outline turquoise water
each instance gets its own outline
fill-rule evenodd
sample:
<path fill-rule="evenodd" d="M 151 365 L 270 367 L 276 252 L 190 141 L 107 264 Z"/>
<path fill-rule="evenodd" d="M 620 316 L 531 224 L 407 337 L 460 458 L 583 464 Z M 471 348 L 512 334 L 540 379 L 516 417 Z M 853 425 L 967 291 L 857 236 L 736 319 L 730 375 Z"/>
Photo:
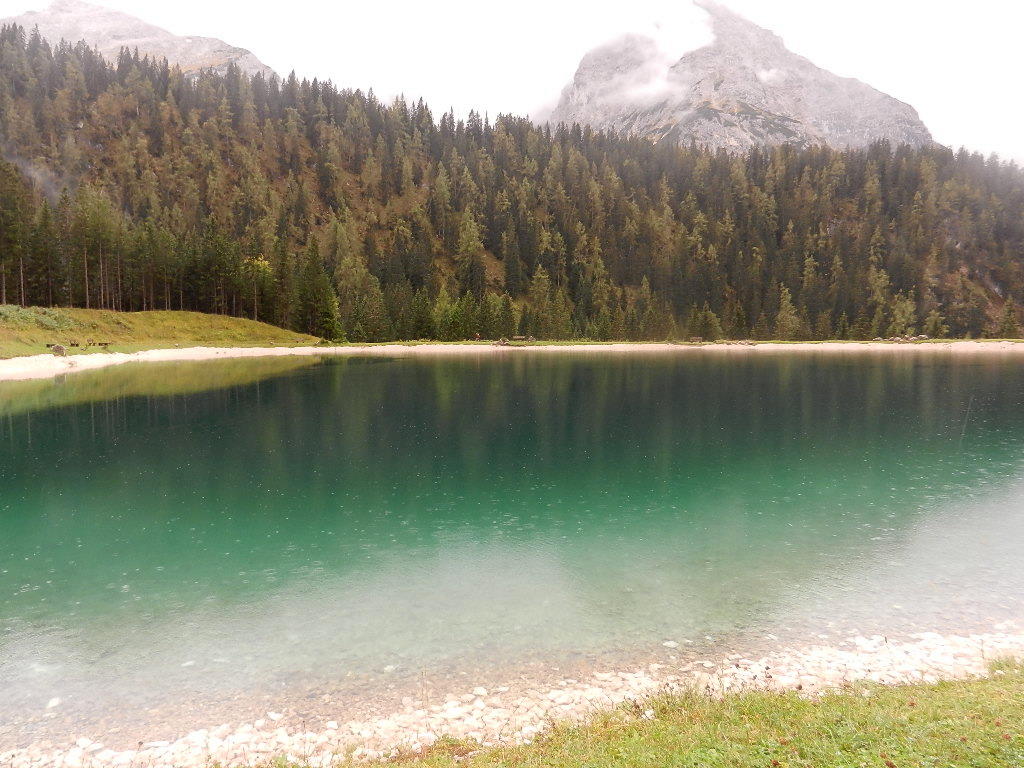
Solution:
<path fill-rule="evenodd" d="M 59 383 L 0 384 L 0 728 L 0 741 L 17 741 L 57 697 L 61 716 L 101 709 L 139 711 L 162 704 L 357 679 L 364 687 L 464 669 L 509 669 L 533 662 L 634 656 L 669 640 L 699 646 L 740 637 L 983 627 L 1024 616 L 1024 368 L 1011 358 L 943 356 L 705 355 L 524 355 L 440 359 L 256 360 L 134 366 L 72 376 Z"/>

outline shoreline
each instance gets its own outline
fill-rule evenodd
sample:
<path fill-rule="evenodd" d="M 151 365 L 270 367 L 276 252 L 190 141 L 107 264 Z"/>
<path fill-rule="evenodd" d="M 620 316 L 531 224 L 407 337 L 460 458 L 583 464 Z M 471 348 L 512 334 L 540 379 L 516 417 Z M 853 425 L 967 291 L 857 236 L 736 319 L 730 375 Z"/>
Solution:
<path fill-rule="evenodd" d="M 622 670 L 594 671 L 582 679 L 562 679 L 553 686 L 473 688 L 427 699 L 403 698 L 402 708 L 379 717 L 369 713 L 360 719 L 339 722 L 329 719 L 330 705 L 317 727 L 295 712 L 269 710 L 253 722 L 201 726 L 174 740 L 140 742 L 138 748 L 117 751 L 86 735 L 60 748 L 46 742 L 0 753 L 0 764 L 14 768 L 68 767 L 196 768 L 214 763 L 230 768 L 268 764 L 278 756 L 315 768 L 339 765 L 346 760 L 378 761 L 420 752 L 444 737 L 480 742 L 482 747 L 528 743 L 557 721 L 580 722 L 630 701 L 640 701 L 662 692 L 698 691 L 710 696 L 749 691 L 800 691 L 803 696 L 863 683 L 895 685 L 984 677 L 992 661 L 1024 658 L 1024 629 L 1006 622 L 980 634 L 915 633 L 897 641 L 880 635 L 850 637 L 835 643 L 786 646 L 758 655 L 709 651 L 704 657 L 681 659 L 671 653 L 679 644 L 665 640 L 668 658 Z"/>
<path fill-rule="evenodd" d="M 701 344 L 620 342 L 512 345 L 504 346 L 489 342 L 473 343 L 394 343 L 363 345 L 275 347 L 206 347 L 162 348 L 130 353 L 100 352 L 58 357 L 48 353 L 0 360 L 0 382 L 54 378 L 76 372 L 93 370 L 135 362 L 181 362 L 217 359 L 297 356 L 365 357 L 369 356 L 402 357 L 437 356 L 441 357 L 521 354 L 530 352 L 591 354 L 624 353 L 690 354 L 702 352 L 754 354 L 788 352 L 841 354 L 918 352 L 968 354 L 1024 354 L 1024 343 L 1004 340 L 960 340 L 906 343 L 838 341 L 821 342 L 722 342 Z"/>

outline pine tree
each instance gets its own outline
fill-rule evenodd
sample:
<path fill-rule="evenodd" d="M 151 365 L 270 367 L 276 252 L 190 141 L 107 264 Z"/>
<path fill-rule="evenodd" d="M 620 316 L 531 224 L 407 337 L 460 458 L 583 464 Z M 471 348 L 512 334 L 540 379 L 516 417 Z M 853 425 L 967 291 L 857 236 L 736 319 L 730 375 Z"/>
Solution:
<path fill-rule="evenodd" d="M 847 340 L 851 339 L 851 328 L 847 314 L 845 312 L 841 314 L 836 326 L 834 338 L 842 340 Z"/>
<path fill-rule="evenodd" d="M 456 325 L 455 318 L 455 306 L 446 288 L 442 286 L 435 299 L 432 311 L 432 322 L 436 336 L 441 341 L 453 341 L 457 339 L 459 330 Z"/>
<path fill-rule="evenodd" d="M 890 314 L 890 323 L 885 334 L 890 337 L 906 336 L 915 334 L 916 312 L 916 306 L 913 299 L 902 292 L 893 297 Z"/>
<path fill-rule="evenodd" d="M 496 336 L 505 338 L 509 338 L 515 335 L 519 325 L 519 319 L 517 315 L 516 309 L 511 298 L 508 294 L 504 294 L 501 298 L 500 310 L 498 316 Z"/>
<path fill-rule="evenodd" d="M 771 328 L 766 314 L 762 312 L 759 316 L 751 330 L 751 337 L 755 340 L 767 340 L 771 338 L 772 334 Z"/>
<path fill-rule="evenodd" d="M 296 306 L 298 294 L 294 256 L 287 250 L 283 240 L 278 240 L 275 250 L 275 286 L 273 308 L 273 320 L 276 325 L 286 328 L 294 328 L 293 321 L 296 314 Z"/>
<path fill-rule="evenodd" d="M 6 304 L 12 300 L 24 305 L 23 297 L 24 291 L 18 287 L 24 282 L 19 279 L 19 273 L 23 271 L 24 252 L 26 245 L 26 231 L 27 212 L 29 193 L 16 167 L 0 161 L 0 304 Z"/>
<path fill-rule="evenodd" d="M 551 282 L 548 272 L 542 265 L 538 265 L 531 281 L 528 293 L 527 302 L 528 311 L 524 316 L 524 321 L 527 325 L 528 333 L 540 339 L 552 339 L 554 324 L 552 316 Z"/>
<path fill-rule="evenodd" d="M 265 292 L 272 281 L 273 271 L 269 262 L 260 256 L 246 258 L 242 265 L 244 278 L 251 287 L 252 307 L 252 320 L 259 320 L 260 295 Z"/>
<path fill-rule="evenodd" d="M 943 317 L 938 310 L 934 309 L 929 312 L 924 324 L 924 334 L 933 339 L 938 339 L 947 338 L 949 334 L 949 329 Z"/>
<path fill-rule="evenodd" d="M 691 309 L 687 322 L 687 335 L 691 338 L 698 338 L 704 341 L 716 341 L 725 337 L 720 320 L 717 315 L 711 309 L 709 304 L 705 302 L 703 307 L 698 308 L 695 304 Z"/>
<path fill-rule="evenodd" d="M 1006 300 L 995 333 L 996 338 L 1011 339 L 1017 339 L 1020 335 L 1020 329 L 1017 317 L 1016 307 L 1014 302 L 1011 298 Z"/>
<path fill-rule="evenodd" d="M 501 297 L 493 293 L 489 293 L 484 296 L 479 305 L 479 311 L 478 318 L 480 335 L 486 339 L 497 339 L 501 337 L 500 319 L 502 304 Z"/>
<path fill-rule="evenodd" d="M 785 285 L 781 285 L 779 293 L 779 309 L 776 315 L 774 330 L 774 338 L 781 340 L 793 340 L 797 339 L 801 326 L 800 318 L 793 303 L 789 289 Z"/>
<path fill-rule="evenodd" d="M 327 228 L 326 243 L 324 254 L 325 267 L 332 273 L 337 271 L 339 265 L 348 258 L 362 258 L 362 243 L 347 207 L 342 207 L 338 214 Z"/>
<path fill-rule="evenodd" d="M 711 310 L 709 304 L 705 302 L 701 315 L 702 331 L 701 336 L 708 341 L 716 341 L 723 338 L 724 335 L 720 321 L 716 313 Z"/>
<path fill-rule="evenodd" d="M 51 209 L 44 199 L 31 234 L 28 275 L 29 303 L 53 306 L 61 300 L 65 292 L 60 261 L 59 246 Z"/>
<path fill-rule="evenodd" d="M 359 255 L 350 254 L 340 262 L 335 275 L 341 332 L 350 341 L 384 341 L 390 339 L 389 321 L 380 284 L 377 278 L 371 274 Z"/>
<path fill-rule="evenodd" d="M 467 291 L 454 303 L 451 313 L 451 333 L 454 340 L 463 340 L 474 339 L 480 335 L 478 306 L 473 294 Z"/>
<path fill-rule="evenodd" d="M 305 332 L 328 340 L 337 340 L 342 338 L 342 331 L 338 299 L 320 257 L 317 241 L 314 237 L 310 241 L 305 256 L 298 294 L 300 324 Z"/>
<path fill-rule="evenodd" d="M 486 278 L 483 260 L 484 249 L 481 241 L 479 227 L 469 207 L 463 210 L 459 225 L 456 255 L 456 260 L 460 282 L 464 289 L 470 292 L 479 299 L 484 295 Z"/>

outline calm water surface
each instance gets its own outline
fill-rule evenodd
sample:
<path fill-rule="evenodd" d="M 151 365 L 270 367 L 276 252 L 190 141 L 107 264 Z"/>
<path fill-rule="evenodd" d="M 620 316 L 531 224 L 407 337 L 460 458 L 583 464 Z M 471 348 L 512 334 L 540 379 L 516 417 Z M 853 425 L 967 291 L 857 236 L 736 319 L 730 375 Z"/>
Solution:
<path fill-rule="evenodd" d="M 442 359 L 285 359 L 142 365 L 73 376 L 61 382 L 0 384 L 0 734 L 10 740 L 55 697 L 62 712 L 149 706 L 311 681 L 407 679 L 471 666 L 512 669 L 529 661 L 633 654 L 671 640 L 698 645 L 738 636 L 983 628 L 1024 614 L 1024 366 L 1010 357 L 756 355 L 592 356 L 539 354 Z"/>

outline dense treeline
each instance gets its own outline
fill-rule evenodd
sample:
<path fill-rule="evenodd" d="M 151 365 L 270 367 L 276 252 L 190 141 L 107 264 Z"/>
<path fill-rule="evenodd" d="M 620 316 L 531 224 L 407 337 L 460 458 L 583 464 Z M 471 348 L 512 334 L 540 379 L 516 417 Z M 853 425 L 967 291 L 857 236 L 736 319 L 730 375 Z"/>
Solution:
<path fill-rule="evenodd" d="M 304 80 L 205 74 L 195 78 L 126 50 L 110 65 L 83 44 L 52 46 L 18 27 L 4 27 L 0 40 L 0 302 L 122 309 L 189 309 L 249 316 L 326 337 L 365 340 L 514 336 L 657 339 L 666 337 L 863 338 L 921 332 L 934 336 L 1016 335 L 1017 312 L 1011 299 L 1024 293 L 1024 173 L 1014 166 L 938 147 L 915 150 L 879 144 L 866 151 L 772 149 L 739 156 L 648 143 L 574 127 L 540 128 L 523 118 L 435 117 L 422 102 L 382 104 L 371 95 Z"/>

